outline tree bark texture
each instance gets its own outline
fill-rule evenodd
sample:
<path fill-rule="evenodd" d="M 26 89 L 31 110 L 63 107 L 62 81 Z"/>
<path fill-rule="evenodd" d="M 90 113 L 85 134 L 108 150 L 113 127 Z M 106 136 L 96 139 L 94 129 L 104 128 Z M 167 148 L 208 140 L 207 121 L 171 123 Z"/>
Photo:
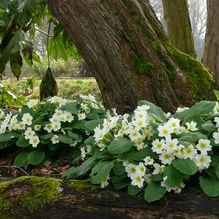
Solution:
<path fill-rule="evenodd" d="M 21 219 L 25 218 L 38 219 L 36 218 L 45 219 L 69 219 L 73 218 L 82 219 L 111 219 L 115 218 L 122 219 L 153 219 L 164 218 L 173 219 L 177 218 L 184 219 L 202 219 L 206 218 L 211 219 L 215 219 L 219 217 L 219 198 L 208 198 L 202 194 L 185 192 L 178 194 L 170 193 L 165 198 L 160 201 L 148 204 L 144 199 L 142 194 L 135 196 L 130 196 L 125 192 L 118 191 L 111 189 L 89 188 L 89 186 L 78 189 L 78 180 L 74 188 L 74 183 L 71 183 L 71 187 L 68 186 L 69 181 L 65 181 L 62 186 L 63 188 L 63 192 L 60 199 L 36 208 L 32 211 L 30 211 L 26 208 L 22 206 L 18 206 L 18 213 L 14 214 L 12 211 L 4 212 L 0 212 L 0 218 L 12 218 Z M 7 189 L 7 195 L 12 194 L 8 199 L 16 200 L 16 196 L 21 196 L 22 192 L 16 192 L 15 194 L 16 184 Z M 19 187 L 19 191 L 23 190 L 27 192 L 26 185 L 25 180 L 21 185 L 17 185 Z M 32 195 L 30 191 L 30 196 Z"/>
<path fill-rule="evenodd" d="M 207 21 L 207 27 L 205 41 L 205 45 L 203 58 L 203 62 L 213 73 L 215 77 L 218 86 L 219 84 L 219 18 L 218 14 L 219 10 L 219 1 L 217 0 L 208 0 L 207 3 L 207 14 L 208 12 Z"/>
<path fill-rule="evenodd" d="M 148 1 L 146 0 L 118 0 L 99 1 L 93 0 L 48 0 L 48 4 L 51 10 L 63 26 L 70 36 L 88 64 L 94 69 L 97 82 L 101 91 L 104 103 L 107 108 L 115 108 L 121 113 L 132 111 L 136 106 L 139 100 L 145 99 L 154 103 L 162 107 L 167 111 L 173 111 L 180 105 L 191 105 L 198 100 L 212 97 L 212 80 L 207 72 L 200 65 L 193 60 L 188 64 L 186 60 L 192 60 L 178 51 L 170 44 Z M 202 77 L 198 75 L 200 71 L 184 70 L 190 66 L 200 66 Z M 193 79 L 199 77 L 197 82 Z M 202 89 L 204 84 L 205 90 Z"/>
<path fill-rule="evenodd" d="M 164 16 L 167 26 L 168 37 L 175 47 L 182 51 L 183 52 L 193 57 L 196 57 L 193 38 L 191 25 L 190 20 L 187 0 L 162 0 L 164 9 Z"/>

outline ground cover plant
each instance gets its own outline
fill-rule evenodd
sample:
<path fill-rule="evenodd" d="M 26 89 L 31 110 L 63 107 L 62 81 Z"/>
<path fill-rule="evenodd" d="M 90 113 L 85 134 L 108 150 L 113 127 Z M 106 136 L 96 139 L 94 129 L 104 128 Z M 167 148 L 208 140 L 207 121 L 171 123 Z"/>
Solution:
<path fill-rule="evenodd" d="M 131 196 L 143 192 L 146 201 L 151 202 L 159 200 L 168 192 L 180 192 L 186 187 L 190 189 L 200 189 L 209 196 L 214 197 L 219 196 L 219 155 L 218 151 L 219 143 L 219 102 L 207 101 L 202 101 L 189 108 L 178 108 L 175 114 L 165 113 L 162 109 L 147 101 L 140 101 L 138 106 L 132 114 L 118 115 L 116 110 L 106 111 L 101 104 L 92 95 L 82 96 L 75 101 L 54 97 L 40 103 L 36 100 L 31 100 L 16 113 L 5 114 L 2 110 L 0 124 L 0 152 L 8 147 L 17 148 L 19 152 L 15 158 L 14 164 L 20 167 L 35 166 L 40 165 L 46 160 L 52 159 L 65 150 L 71 155 L 72 167 L 66 171 L 65 176 L 70 178 L 89 179 L 91 183 L 99 185 L 103 188 L 110 184 L 117 189 L 126 189 Z"/>

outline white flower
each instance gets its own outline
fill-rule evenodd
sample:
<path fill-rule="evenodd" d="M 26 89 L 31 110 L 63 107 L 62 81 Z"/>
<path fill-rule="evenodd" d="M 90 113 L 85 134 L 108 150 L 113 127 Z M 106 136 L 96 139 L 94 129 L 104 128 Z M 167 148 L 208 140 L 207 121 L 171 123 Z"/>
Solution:
<path fill-rule="evenodd" d="M 219 105 L 217 101 L 213 110 L 214 115 L 215 114 L 218 114 L 219 112 Z"/>
<path fill-rule="evenodd" d="M 163 173 L 164 169 L 165 166 L 163 165 L 157 164 L 159 163 L 154 163 L 153 165 L 154 169 L 152 173 L 154 175 L 160 174 Z"/>
<path fill-rule="evenodd" d="M 29 100 L 26 104 L 29 108 L 33 108 L 35 106 L 39 103 L 39 100 L 37 99 L 33 99 Z"/>
<path fill-rule="evenodd" d="M 136 119 L 138 120 L 133 120 L 132 123 L 133 126 L 138 129 L 138 130 L 147 126 L 147 124 L 145 120 L 141 119 Z"/>
<path fill-rule="evenodd" d="M 144 178 L 141 176 L 137 175 L 133 177 L 131 183 L 131 185 L 136 186 L 140 188 L 142 188 L 144 183 Z"/>
<path fill-rule="evenodd" d="M 61 116 L 58 116 L 55 114 L 52 116 L 53 117 L 48 120 L 52 123 L 60 123 L 61 119 Z"/>
<path fill-rule="evenodd" d="M 205 139 L 201 139 L 198 141 L 198 145 L 197 143 L 196 147 L 202 154 L 206 154 L 208 152 L 206 151 L 211 151 L 212 150 L 212 146 L 210 145 L 210 141 Z"/>
<path fill-rule="evenodd" d="M 168 153 L 173 153 L 173 151 L 177 149 L 178 141 L 177 139 L 168 139 L 166 142 L 166 147 L 165 148 Z"/>
<path fill-rule="evenodd" d="M 195 131 L 198 130 L 197 125 L 197 123 L 193 121 L 189 122 L 186 123 L 187 129 L 187 130 L 191 131 Z"/>
<path fill-rule="evenodd" d="M 52 144 L 56 144 L 60 142 L 59 139 L 58 135 L 53 135 L 53 137 L 51 139 Z"/>
<path fill-rule="evenodd" d="M 219 127 L 219 117 L 215 117 L 214 120 L 216 123 L 216 127 Z"/>
<path fill-rule="evenodd" d="M 86 156 L 86 152 L 85 147 L 81 147 L 80 149 L 81 153 L 81 158 L 84 162 L 84 160 Z"/>
<path fill-rule="evenodd" d="M 175 157 L 171 154 L 165 151 L 164 150 L 160 156 L 159 154 L 159 158 L 163 165 L 164 164 L 171 164 L 171 163 L 174 158 Z"/>
<path fill-rule="evenodd" d="M 183 150 L 182 156 L 180 156 L 184 159 L 187 159 L 188 158 L 192 160 L 193 160 L 196 155 L 197 155 L 197 151 L 193 145 L 188 145 L 190 146 L 185 147 Z"/>
<path fill-rule="evenodd" d="M 61 117 L 63 122 L 69 122 L 69 123 L 73 121 L 74 117 L 70 112 L 65 111 L 62 116 L 63 117 Z"/>
<path fill-rule="evenodd" d="M 214 140 L 215 144 L 219 144 L 219 129 L 218 132 L 214 132 L 213 135 Z"/>
<path fill-rule="evenodd" d="M 24 136 L 26 140 L 30 139 L 35 135 L 35 131 L 33 131 L 29 126 L 24 133 Z"/>
<path fill-rule="evenodd" d="M 108 186 L 109 185 L 109 181 L 110 177 L 108 176 L 105 180 L 101 182 L 101 188 L 104 188 Z"/>
<path fill-rule="evenodd" d="M 34 125 L 34 129 L 35 131 L 39 131 L 41 129 L 41 125 L 37 124 L 38 125 Z"/>
<path fill-rule="evenodd" d="M 136 146 L 137 150 L 141 150 L 146 146 L 143 141 L 142 139 L 138 139 L 134 141 L 134 146 Z"/>
<path fill-rule="evenodd" d="M 175 118 L 170 118 L 166 124 L 167 124 L 168 127 L 169 125 L 170 130 L 173 130 L 170 132 L 177 132 L 180 128 L 180 120 Z"/>
<path fill-rule="evenodd" d="M 193 160 L 198 168 L 199 168 L 199 170 L 207 169 L 209 166 L 211 161 L 211 157 L 206 154 L 197 154 Z"/>
<path fill-rule="evenodd" d="M 161 137 L 170 138 L 170 136 L 173 131 L 169 126 L 168 124 L 164 124 L 163 126 L 159 126 L 158 128 L 159 136 Z"/>
<path fill-rule="evenodd" d="M 37 146 L 40 142 L 39 137 L 35 135 L 29 139 L 29 143 L 31 144 L 33 148 L 36 148 Z"/>
<path fill-rule="evenodd" d="M 44 130 L 45 130 L 49 133 L 51 133 L 53 129 L 52 124 L 50 123 L 48 124 L 46 124 L 44 128 Z"/>
<path fill-rule="evenodd" d="M 149 156 L 148 156 L 144 158 L 144 161 L 146 166 L 149 165 L 153 165 L 154 161 L 154 159 Z"/>
<path fill-rule="evenodd" d="M 78 116 L 78 120 L 84 120 L 86 118 L 86 114 L 84 113 L 78 113 L 77 116 Z"/>
<path fill-rule="evenodd" d="M 129 137 L 131 140 L 132 141 L 134 142 L 138 139 L 142 139 L 142 135 L 141 134 L 137 128 L 133 128 L 130 130 Z"/>
<path fill-rule="evenodd" d="M 23 122 L 19 122 L 18 124 L 17 122 L 16 128 L 19 130 L 24 130 L 25 128 L 25 124 Z"/>
<path fill-rule="evenodd" d="M 138 175 L 143 176 L 145 175 L 146 168 L 142 162 L 141 162 L 136 166 L 136 170 L 138 174 Z"/>
<path fill-rule="evenodd" d="M 152 151 L 158 154 L 162 153 L 163 150 L 165 146 L 165 142 L 162 138 L 161 140 L 157 139 L 153 141 L 152 144 Z"/>
<path fill-rule="evenodd" d="M 144 178 L 146 182 L 146 183 L 150 183 L 152 178 L 152 174 L 148 173 L 150 174 L 145 174 Z"/>
<path fill-rule="evenodd" d="M 55 131 L 59 131 L 61 128 L 61 123 L 59 122 L 57 123 L 52 123 L 51 126 L 52 124 L 52 129 Z"/>
<path fill-rule="evenodd" d="M 178 113 L 182 112 L 190 108 L 186 107 L 178 107 L 176 111 Z"/>
<path fill-rule="evenodd" d="M 22 122 L 26 125 L 31 125 L 32 123 L 33 117 L 28 113 L 24 113 L 22 117 Z"/>

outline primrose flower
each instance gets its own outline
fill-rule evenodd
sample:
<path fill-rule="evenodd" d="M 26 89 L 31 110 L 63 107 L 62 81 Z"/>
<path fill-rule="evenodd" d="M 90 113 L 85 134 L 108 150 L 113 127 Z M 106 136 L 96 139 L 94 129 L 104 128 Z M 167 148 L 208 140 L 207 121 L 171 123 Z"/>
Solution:
<path fill-rule="evenodd" d="M 108 186 L 109 185 L 109 181 L 110 177 L 108 175 L 107 178 L 103 181 L 101 183 L 101 188 L 104 188 Z"/>
<path fill-rule="evenodd" d="M 180 128 L 180 120 L 175 118 L 170 118 L 166 124 L 168 127 L 169 125 L 169 127 L 172 133 L 173 132 L 177 132 Z"/>
<path fill-rule="evenodd" d="M 162 153 L 163 150 L 165 146 L 165 142 L 164 139 L 158 140 L 160 139 L 157 139 L 153 141 L 152 144 L 152 151 L 158 154 Z"/>
<path fill-rule="evenodd" d="M 33 117 L 28 113 L 24 113 L 22 117 L 22 122 L 26 125 L 32 125 L 32 123 Z"/>
<path fill-rule="evenodd" d="M 49 133 L 51 133 L 53 129 L 52 124 L 50 123 L 48 124 L 46 124 L 44 128 L 44 130 L 45 130 Z"/>
<path fill-rule="evenodd" d="M 70 112 L 65 111 L 62 116 L 62 121 L 65 122 L 69 122 L 69 123 L 73 121 L 74 117 Z"/>
<path fill-rule="evenodd" d="M 41 129 L 41 125 L 37 124 L 38 125 L 34 125 L 34 129 L 35 131 L 39 131 Z"/>
<path fill-rule="evenodd" d="M 38 104 L 39 104 L 39 100 L 37 99 L 33 99 L 29 100 L 26 104 L 29 108 L 32 108 Z"/>
<path fill-rule="evenodd" d="M 86 118 L 86 114 L 84 113 L 78 113 L 77 116 L 78 116 L 78 120 L 84 120 Z"/>
<path fill-rule="evenodd" d="M 52 144 L 56 144 L 60 142 L 59 139 L 58 135 L 53 135 L 53 137 L 51 139 Z"/>
<path fill-rule="evenodd" d="M 197 125 L 197 123 L 193 121 L 189 122 L 186 123 L 187 129 L 187 130 L 191 131 L 195 131 L 198 130 Z"/>
<path fill-rule="evenodd" d="M 149 165 L 153 165 L 154 161 L 154 159 L 149 156 L 148 156 L 144 158 L 144 162 L 146 166 Z"/>
<path fill-rule="evenodd" d="M 207 151 L 211 151 L 212 150 L 212 146 L 210 145 L 210 141 L 205 139 L 201 139 L 198 141 L 198 145 L 197 143 L 196 148 L 203 154 L 207 154 Z"/>
<path fill-rule="evenodd" d="M 163 165 L 157 164 L 159 163 L 154 163 L 153 165 L 154 169 L 152 173 L 154 175 L 160 174 L 163 173 L 164 169 L 165 166 Z"/>
<path fill-rule="evenodd" d="M 178 140 L 174 138 L 175 139 L 168 139 L 166 142 L 166 147 L 165 148 L 168 153 L 173 153 L 173 151 L 177 149 L 178 141 Z"/>
<path fill-rule="evenodd" d="M 30 139 L 35 135 L 35 131 L 33 131 L 29 126 L 24 133 L 24 136 L 26 140 Z"/>
<path fill-rule="evenodd" d="M 133 177 L 131 183 L 131 185 L 136 186 L 140 188 L 142 188 L 144 183 L 144 178 L 141 176 L 137 175 Z"/>
<path fill-rule="evenodd" d="M 170 138 L 172 131 L 173 133 L 172 127 L 171 129 L 167 123 L 162 126 L 159 126 L 158 129 L 159 134 L 157 134 L 161 137 Z"/>
<path fill-rule="evenodd" d="M 163 151 L 159 156 L 159 158 L 163 165 L 164 164 L 172 164 L 170 163 L 174 160 L 174 156 L 171 154 L 165 151 Z"/>
<path fill-rule="evenodd" d="M 33 148 L 36 148 L 37 146 L 40 142 L 39 137 L 35 135 L 33 136 L 29 139 L 29 143 L 31 144 Z"/>
<path fill-rule="evenodd" d="M 182 151 L 182 157 L 183 159 L 187 159 L 188 158 L 192 160 L 193 158 L 194 160 L 194 158 L 197 154 L 197 149 L 192 145 L 188 145 L 190 146 L 184 147 L 184 149 Z"/>
<path fill-rule="evenodd" d="M 204 169 L 206 169 L 210 166 L 211 158 L 211 157 L 206 154 L 197 154 L 193 160 L 198 168 L 199 168 L 200 171 Z"/>
<path fill-rule="evenodd" d="M 138 129 L 134 128 L 133 128 L 130 130 L 129 137 L 131 140 L 131 141 L 135 142 L 135 140 L 142 139 L 142 136 Z"/>

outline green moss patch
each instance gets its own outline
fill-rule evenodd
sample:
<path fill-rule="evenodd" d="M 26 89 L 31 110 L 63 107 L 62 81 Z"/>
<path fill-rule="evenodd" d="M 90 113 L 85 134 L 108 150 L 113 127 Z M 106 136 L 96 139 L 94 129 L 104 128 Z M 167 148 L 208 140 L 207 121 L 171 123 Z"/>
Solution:
<path fill-rule="evenodd" d="M 89 181 L 81 180 L 70 180 L 68 187 L 71 188 L 72 188 L 80 192 L 80 191 L 87 190 L 91 190 L 89 191 L 93 190 L 92 191 L 97 189 L 98 187 L 94 185 L 92 185 Z"/>
<path fill-rule="evenodd" d="M 193 96 L 194 97 L 196 101 L 202 100 L 204 95 L 205 97 L 207 92 L 212 93 L 212 86 L 214 82 L 213 76 L 210 73 L 207 68 L 204 67 L 199 61 L 184 53 L 175 48 L 174 46 L 169 43 L 163 42 L 163 44 L 171 58 L 172 58 L 179 68 L 181 70 L 187 75 L 188 79 L 190 82 L 192 88 Z"/>
<path fill-rule="evenodd" d="M 55 200 L 59 199 L 61 196 L 60 189 L 62 180 L 51 178 L 46 178 L 31 176 L 25 176 L 9 181 L 0 183 L 0 212 L 6 213 L 9 212 L 12 214 L 16 214 L 23 208 L 27 209 L 32 211 L 38 207 Z"/>

